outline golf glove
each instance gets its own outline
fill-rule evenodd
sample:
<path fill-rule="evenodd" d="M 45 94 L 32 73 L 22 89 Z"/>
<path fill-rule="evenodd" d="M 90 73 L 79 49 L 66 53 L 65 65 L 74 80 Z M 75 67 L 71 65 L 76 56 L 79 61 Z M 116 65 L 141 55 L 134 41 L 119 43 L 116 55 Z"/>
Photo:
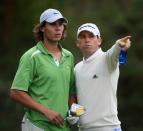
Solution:
<path fill-rule="evenodd" d="M 78 104 L 73 103 L 71 106 L 70 111 L 69 109 L 68 114 L 67 121 L 72 125 L 76 124 L 78 121 L 80 116 L 85 113 L 85 108 L 82 106 Z"/>
<path fill-rule="evenodd" d="M 67 122 L 68 121 L 70 125 L 74 125 L 75 124 L 79 121 L 79 117 L 75 116 L 73 116 L 70 114 L 70 110 L 69 110 L 67 118 Z"/>

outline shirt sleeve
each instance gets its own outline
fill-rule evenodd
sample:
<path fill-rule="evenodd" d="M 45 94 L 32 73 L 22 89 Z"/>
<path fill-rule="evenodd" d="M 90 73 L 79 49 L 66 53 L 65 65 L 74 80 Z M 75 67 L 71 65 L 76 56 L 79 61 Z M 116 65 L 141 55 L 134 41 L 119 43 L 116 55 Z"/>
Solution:
<path fill-rule="evenodd" d="M 117 43 L 113 45 L 106 53 L 108 66 L 110 70 L 114 70 L 119 64 L 119 54 L 121 49 Z"/>
<path fill-rule="evenodd" d="M 72 55 L 72 61 L 71 59 L 72 63 L 71 74 L 70 87 L 70 95 L 72 95 L 76 94 L 75 80 L 74 67 L 74 59 Z"/>
<path fill-rule="evenodd" d="M 33 73 L 33 69 L 32 58 L 30 56 L 24 55 L 23 55 L 20 60 L 18 68 L 14 79 L 12 85 L 11 89 L 16 89 L 26 91 L 28 91 L 28 89 L 31 83 L 32 83 L 33 77 L 34 76 Z"/>

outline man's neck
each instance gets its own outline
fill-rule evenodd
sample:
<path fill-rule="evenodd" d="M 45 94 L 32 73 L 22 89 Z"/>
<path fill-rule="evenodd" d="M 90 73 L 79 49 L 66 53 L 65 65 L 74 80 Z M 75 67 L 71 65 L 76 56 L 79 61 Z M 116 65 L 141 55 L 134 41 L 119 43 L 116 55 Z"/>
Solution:
<path fill-rule="evenodd" d="M 52 53 L 56 53 L 56 52 L 60 51 L 58 44 L 60 44 L 58 42 L 46 41 L 44 41 L 44 45 L 48 50 L 48 51 Z"/>
<path fill-rule="evenodd" d="M 96 51 L 92 52 L 86 53 L 88 52 L 84 53 L 83 52 L 83 56 L 85 60 L 87 59 L 95 53 Z"/>
<path fill-rule="evenodd" d="M 83 52 L 83 56 L 85 60 L 89 58 L 91 56 L 96 52 L 97 52 L 99 48 L 97 48 L 97 49 L 91 52 Z"/>
<path fill-rule="evenodd" d="M 60 60 L 62 55 L 61 50 L 59 46 L 58 42 L 44 42 L 44 46 L 47 48 L 48 52 L 52 54 L 56 60 L 57 59 L 59 62 Z"/>

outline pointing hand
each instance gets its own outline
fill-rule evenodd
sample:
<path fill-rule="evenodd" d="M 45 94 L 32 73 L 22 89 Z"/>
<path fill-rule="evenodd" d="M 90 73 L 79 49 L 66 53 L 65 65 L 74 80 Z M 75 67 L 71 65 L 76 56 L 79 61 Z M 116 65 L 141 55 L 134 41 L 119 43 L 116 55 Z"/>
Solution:
<path fill-rule="evenodd" d="M 120 39 L 119 39 L 115 42 L 118 43 L 122 50 L 127 50 L 131 45 L 131 41 L 130 40 L 131 36 L 128 36 L 124 37 Z"/>

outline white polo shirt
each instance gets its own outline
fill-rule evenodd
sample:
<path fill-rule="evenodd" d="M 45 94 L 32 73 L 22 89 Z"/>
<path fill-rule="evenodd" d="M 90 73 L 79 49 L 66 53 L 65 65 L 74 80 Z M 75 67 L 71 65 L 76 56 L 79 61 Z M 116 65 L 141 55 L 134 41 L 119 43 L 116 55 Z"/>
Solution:
<path fill-rule="evenodd" d="M 75 66 L 75 72 L 76 82 L 77 92 L 78 102 L 79 104 L 84 106 L 86 110 L 86 113 L 80 117 L 80 121 L 79 122 L 81 127 L 89 128 L 90 127 L 95 127 L 113 125 L 119 125 L 120 123 L 117 116 L 117 101 L 116 94 L 118 81 L 119 73 L 119 66 L 118 59 L 120 51 L 120 47 L 116 44 L 106 52 L 102 52 L 101 48 L 99 49 L 91 56 L 86 60 L 82 59 L 84 60 L 80 62 Z"/>

